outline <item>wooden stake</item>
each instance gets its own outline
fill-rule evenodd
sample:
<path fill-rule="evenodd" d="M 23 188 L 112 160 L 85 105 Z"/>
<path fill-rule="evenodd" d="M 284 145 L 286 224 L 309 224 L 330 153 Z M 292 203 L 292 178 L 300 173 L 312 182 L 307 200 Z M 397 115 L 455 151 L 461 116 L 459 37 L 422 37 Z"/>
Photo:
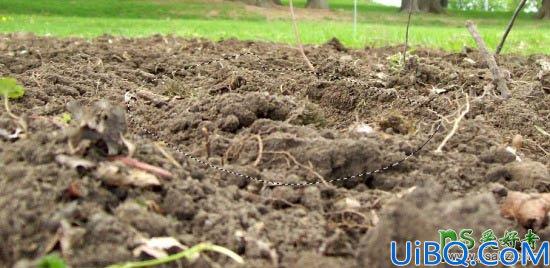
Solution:
<path fill-rule="evenodd" d="M 516 18 L 524 6 L 526 2 L 526 0 L 522 0 L 518 5 L 506 29 L 498 46 L 497 47 L 495 54 L 498 55 L 501 51 L 505 41 L 511 29 L 512 28 Z"/>
<path fill-rule="evenodd" d="M 500 68 L 498 66 L 494 57 L 488 50 L 485 43 L 482 38 L 479 34 L 475 25 L 473 22 L 468 20 L 466 23 L 466 25 L 473 38 L 476 42 L 479 49 L 491 72 L 493 77 L 493 81 L 500 92 L 501 93 L 501 97 L 506 99 L 510 97 L 505 79 L 501 72 Z"/>
<path fill-rule="evenodd" d="M 408 17 L 408 19 L 406 29 L 405 44 L 404 48 L 402 62 L 403 60 L 403 67 L 407 66 L 406 65 L 406 55 L 408 48 L 409 30 L 411 18 L 412 10 L 412 0 L 411 1 L 409 4 Z"/>
<path fill-rule="evenodd" d="M 295 35 L 296 41 L 300 52 L 309 69 L 313 72 L 315 72 L 315 68 L 314 67 L 305 54 L 301 39 L 299 30 L 297 26 L 296 17 L 294 11 L 293 4 L 292 0 L 289 0 L 290 12 L 291 12 L 293 28 Z"/>

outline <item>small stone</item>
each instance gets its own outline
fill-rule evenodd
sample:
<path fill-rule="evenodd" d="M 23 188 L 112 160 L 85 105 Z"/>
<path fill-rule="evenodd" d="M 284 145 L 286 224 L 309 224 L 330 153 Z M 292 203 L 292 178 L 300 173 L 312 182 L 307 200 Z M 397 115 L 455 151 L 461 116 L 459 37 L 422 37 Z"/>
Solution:
<path fill-rule="evenodd" d="M 361 207 L 361 205 L 359 201 L 355 199 L 347 197 L 342 199 L 341 199 L 334 204 L 335 209 L 338 210 L 355 210 Z"/>
<path fill-rule="evenodd" d="M 518 151 L 522 148 L 523 144 L 523 137 L 521 135 L 517 134 L 513 137 L 512 142 L 512 146 Z"/>

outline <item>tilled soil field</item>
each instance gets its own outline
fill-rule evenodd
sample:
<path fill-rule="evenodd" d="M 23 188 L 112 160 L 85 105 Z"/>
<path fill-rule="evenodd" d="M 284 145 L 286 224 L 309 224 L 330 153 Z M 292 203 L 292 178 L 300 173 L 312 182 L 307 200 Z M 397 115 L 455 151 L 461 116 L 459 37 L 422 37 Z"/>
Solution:
<path fill-rule="evenodd" d="M 389 267 L 389 241 L 438 240 L 437 229 L 472 228 L 478 233 L 491 227 L 498 235 L 508 228 L 521 232 L 533 227 L 544 241 L 550 238 L 546 215 L 549 206 L 542 204 L 543 215 L 520 216 L 521 211 L 505 212 L 507 198 L 512 195 L 550 192 L 550 137 L 550 55 L 500 56 L 498 62 L 505 72 L 512 98 L 502 100 L 492 85 L 491 73 L 476 50 L 466 48 L 460 54 L 421 49 L 413 50 L 404 67 L 400 62 L 400 47 L 346 49 L 336 40 L 317 47 L 306 47 L 306 53 L 318 71 L 311 74 L 297 50 L 284 45 L 258 42 L 190 40 L 167 36 L 133 39 L 106 36 L 91 40 L 38 37 L 26 34 L 0 35 L 0 75 L 14 77 L 27 89 L 24 97 L 9 102 L 12 113 L 22 118 L 28 126 L 26 132 L 13 135 L 19 123 L 3 111 L 0 119 L 0 217 L 0 261 L 3 267 L 26 267 L 38 258 L 56 251 L 73 267 L 102 267 L 114 263 L 147 258 L 145 253 L 133 254 L 143 240 L 154 237 L 173 237 L 187 247 L 206 241 L 227 247 L 244 257 L 247 267 Z M 220 254 L 206 253 L 192 263 L 180 261 L 166 266 L 229 267 L 238 265 Z M 441 150 L 435 150 L 455 127 L 455 132 Z M 428 140 L 427 146 L 410 158 L 403 160 Z M 224 169 L 209 167 L 184 154 Z M 272 182 L 300 186 L 274 186 Z"/>

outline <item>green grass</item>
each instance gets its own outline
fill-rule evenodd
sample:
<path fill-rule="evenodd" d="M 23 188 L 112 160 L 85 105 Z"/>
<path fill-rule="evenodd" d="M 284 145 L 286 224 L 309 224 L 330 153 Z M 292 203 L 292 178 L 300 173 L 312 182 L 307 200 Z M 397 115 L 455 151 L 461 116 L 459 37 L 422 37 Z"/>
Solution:
<path fill-rule="evenodd" d="M 220 2 L 210 1 L 207 4 L 198 0 L 185 0 L 183 1 L 171 0 L 61 0 L 0 0 L 0 12 L 4 14 L 35 15 L 73 17 L 130 18 L 139 19 L 187 19 L 211 17 L 221 18 L 246 19 L 263 19 L 262 16 L 252 13 L 246 12 L 243 4 L 236 2 Z"/>
<path fill-rule="evenodd" d="M 201 3 L 195 0 L 142 1 L 109 1 L 105 0 L 85 1 L 55 1 L 51 0 L 17 1 L 0 0 L 0 32 L 33 32 L 40 35 L 92 37 L 104 34 L 138 37 L 156 34 L 172 34 L 188 37 L 202 37 L 216 40 L 234 38 L 245 40 L 256 40 L 295 43 L 290 21 L 286 20 L 277 20 L 269 21 L 260 14 L 247 10 L 243 4 L 234 2 L 223 2 Z M 398 13 L 395 8 L 387 7 L 361 2 L 360 17 L 357 36 L 353 37 L 351 19 L 348 4 L 352 0 L 328 0 L 336 11 L 335 16 L 321 20 L 299 20 L 303 42 L 310 44 L 320 44 L 335 36 L 348 46 L 354 47 L 396 45 L 403 42 L 405 27 L 406 15 Z M 458 51 L 465 45 L 475 46 L 464 25 L 468 12 L 449 11 L 447 15 L 420 15 L 414 16 L 410 32 L 410 45 Z M 522 15 L 509 36 L 504 51 L 524 54 L 541 53 L 550 54 L 550 22 L 536 20 L 527 15 Z M 473 11 L 472 15 L 489 47 L 495 47 L 507 23 L 510 13 L 503 13 L 499 16 L 487 13 L 485 18 Z M 301 6 L 305 0 L 295 2 L 295 6 Z"/>

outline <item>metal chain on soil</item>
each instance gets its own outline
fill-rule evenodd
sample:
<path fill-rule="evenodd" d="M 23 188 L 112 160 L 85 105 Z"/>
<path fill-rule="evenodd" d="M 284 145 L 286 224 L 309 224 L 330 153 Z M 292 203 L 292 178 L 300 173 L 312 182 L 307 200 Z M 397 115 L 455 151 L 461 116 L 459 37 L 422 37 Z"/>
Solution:
<path fill-rule="evenodd" d="M 310 182 L 306 182 L 288 183 L 272 180 L 263 179 L 247 175 L 237 171 L 213 164 L 206 160 L 201 159 L 177 148 L 171 148 L 179 153 L 184 155 L 185 157 L 209 168 L 214 169 L 223 173 L 229 174 L 260 183 L 271 186 L 277 186 L 300 187 L 312 185 L 317 185 L 323 183 L 329 183 L 345 181 L 359 178 L 382 172 L 391 168 L 399 165 L 415 155 L 420 151 L 431 141 L 442 125 L 442 121 L 440 120 L 433 131 L 424 142 L 402 158 L 390 164 L 381 167 L 372 171 L 365 171 L 356 175 L 326 180 L 318 180 Z M 226 60 L 236 59 L 242 56 L 250 55 L 256 57 L 261 63 L 261 57 L 250 51 L 236 54 L 231 56 L 223 55 L 221 59 L 212 60 L 184 67 L 184 71 Z M 296 68 L 269 68 L 262 64 L 261 66 L 264 71 L 295 71 L 314 75 L 319 79 L 322 73 Z M 358 85 L 367 86 L 361 81 L 346 77 L 342 77 L 332 74 L 329 77 L 329 81 L 343 80 Z M 160 139 L 160 137 L 142 126 L 138 126 L 149 135 L 156 139 Z M 405 97 L 396 97 L 404 99 L 411 104 L 415 102 Z M 128 112 L 131 112 L 131 104 L 127 103 Z M 130 113 L 130 120 L 137 125 Z"/>

